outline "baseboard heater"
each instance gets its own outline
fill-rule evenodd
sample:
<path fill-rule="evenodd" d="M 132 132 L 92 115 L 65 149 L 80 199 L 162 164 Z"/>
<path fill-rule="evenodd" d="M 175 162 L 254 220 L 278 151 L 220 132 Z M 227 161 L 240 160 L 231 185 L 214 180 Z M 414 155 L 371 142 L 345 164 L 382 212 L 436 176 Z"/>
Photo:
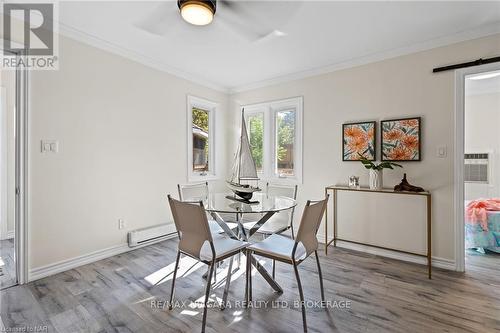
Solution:
<path fill-rule="evenodd" d="M 132 231 L 128 232 L 128 243 L 129 247 L 135 247 L 139 246 L 152 244 L 161 241 L 172 238 L 177 236 L 177 232 L 174 223 L 169 223 L 167 224 L 161 224 L 149 227 L 139 229 Z"/>

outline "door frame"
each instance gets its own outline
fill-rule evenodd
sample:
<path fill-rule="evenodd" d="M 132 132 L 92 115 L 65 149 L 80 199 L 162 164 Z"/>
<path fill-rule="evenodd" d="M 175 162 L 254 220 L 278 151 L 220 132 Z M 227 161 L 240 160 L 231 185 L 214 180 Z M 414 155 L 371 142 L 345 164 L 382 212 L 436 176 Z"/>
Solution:
<path fill-rule="evenodd" d="M 30 151 L 29 144 L 29 71 L 17 67 L 15 76 L 16 80 L 15 105 L 16 113 L 15 118 L 15 130 L 16 132 L 15 145 L 15 236 L 14 240 L 15 244 L 16 274 L 17 284 L 24 284 L 28 282 L 29 262 L 29 205 L 28 197 L 29 189 L 29 169 L 28 158 Z M 24 56 L 21 53 L 11 52 L 16 57 Z M 4 40 L 0 38 L 1 46 Z M 0 52 L 5 52 L 0 46 Z"/>
<path fill-rule="evenodd" d="M 16 229 L 15 234 L 16 240 L 17 278 L 19 284 L 27 283 L 29 278 L 29 223 L 30 219 L 29 194 L 29 167 L 30 143 L 29 108 L 29 70 L 25 70 L 18 68 L 16 71 L 16 156 Z M 23 54 L 17 54 L 18 58 Z"/>
<path fill-rule="evenodd" d="M 1 96 L 0 101 L 0 184 L 2 184 L 0 191 L 0 240 L 7 239 L 8 229 L 8 223 L 7 221 L 8 217 L 7 208 L 8 204 L 7 199 L 7 185 L 8 181 L 7 168 L 7 131 L 7 117 L 6 88 L 0 85 L 0 92 Z"/>
<path fill-rule="evenodd" d="M 455 106 L 454 129 L 454 166 L 454 209 L 455 231 L 455 259 L 456 271 L 465 272 L 465 219 L 464 214 L 465 210 L 464 203 L 465 198 L 464 187 L 464 160 L 465 138 L 465 82 L 466 76 L 492 71 L 500 70 L 500 63 L 489 64 L 459 69 L 455 71 Z"/>

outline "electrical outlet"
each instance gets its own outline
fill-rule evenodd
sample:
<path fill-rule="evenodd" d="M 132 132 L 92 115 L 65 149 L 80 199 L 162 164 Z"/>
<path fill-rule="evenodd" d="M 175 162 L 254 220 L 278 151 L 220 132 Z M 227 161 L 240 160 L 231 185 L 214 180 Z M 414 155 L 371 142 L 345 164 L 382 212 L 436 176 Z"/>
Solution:
<path fill-rule="evenodd" d="M 125 221 L 123 219 L 119 219 L 118 222 L 118 229 L 120 229 L 120 230 L 125 228 Z"/>

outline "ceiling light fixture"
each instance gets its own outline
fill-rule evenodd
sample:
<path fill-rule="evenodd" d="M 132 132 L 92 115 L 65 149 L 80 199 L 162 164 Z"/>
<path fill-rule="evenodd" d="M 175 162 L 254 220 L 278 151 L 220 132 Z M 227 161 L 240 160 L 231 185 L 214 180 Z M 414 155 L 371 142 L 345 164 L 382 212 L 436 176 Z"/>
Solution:
<path fill-rule="evenodd" d="M 216 0 L 178 0 L 177 2 L 182 18 L 187 22 L 191 24 L 201 26 L 206 25 L 211 23 L 215 14 L 216 10 Z"/>
<path fill-rule="evenodd" d="M 494 73 L 489 73 L 477 75 L 469 78 L 472 80 L 480 80 L 487 79 L 495 77 L 500 76 L 500 72 L 492 72 Z"/>

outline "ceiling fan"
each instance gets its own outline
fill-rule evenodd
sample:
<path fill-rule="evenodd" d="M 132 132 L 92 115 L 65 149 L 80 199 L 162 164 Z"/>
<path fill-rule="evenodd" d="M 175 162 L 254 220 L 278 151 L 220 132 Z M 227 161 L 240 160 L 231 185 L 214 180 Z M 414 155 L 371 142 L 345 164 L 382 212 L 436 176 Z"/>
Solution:
<path fill-rule="evenodd" d="M 217 0 L 178 0 L 177 4 L 183 19 L 190 24 L 203 26 L 211 23 L 215 14 L 217 5 Z"/>
<path fill-rule="evenodd" d="M 287 34 L 280 30 L 291 18 L 301 4 L 300 2 L 268 1 L 247 1 L 225 0 L 176 0 L 176 6 L 174 1 L 162 1 L 158 7 L 135 26 L 156 35 L 165 35 L 170 31 L 181 32 L 178 25 L 184 21 L 194 26 L 219 25 L 230 30 L 246 39 L 251 41 L 266 40 L 272 37 L 283 36 Z"/>

